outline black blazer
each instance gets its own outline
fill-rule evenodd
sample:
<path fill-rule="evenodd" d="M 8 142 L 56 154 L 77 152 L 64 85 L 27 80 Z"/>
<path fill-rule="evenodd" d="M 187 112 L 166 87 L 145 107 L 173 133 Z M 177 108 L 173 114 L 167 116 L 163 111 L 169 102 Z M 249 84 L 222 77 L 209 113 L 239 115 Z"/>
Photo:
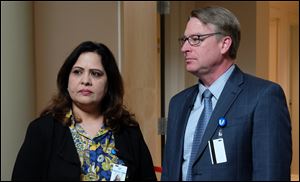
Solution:
<path fill-rule="evenodd" d="M 56 121 L 52 116 L 45 116 L 37 119 L 30 123 L 24 142 L 18 154 L 13 171 L 12 180 L 80 180 L 81 166 L 78 154 L 69 128 Z M 115 144 L 118 151 L 117 156 L 124 161 L 128 168 L 127 171 L 126 180 L 156 180 L 152 159 L 139 127 L 134 127 L 124 126 L 119 133 L 114 135 L 115 139 Z"/>

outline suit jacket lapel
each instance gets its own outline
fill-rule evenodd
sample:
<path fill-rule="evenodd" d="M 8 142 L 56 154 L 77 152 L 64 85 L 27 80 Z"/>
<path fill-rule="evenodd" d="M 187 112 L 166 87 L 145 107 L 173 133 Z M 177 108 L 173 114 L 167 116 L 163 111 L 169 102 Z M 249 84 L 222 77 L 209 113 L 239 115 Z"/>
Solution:
<path fill-rule="evenodd" d="M 214 109 L 209 122 L 206 129 L 202 139 L 196 159 L 200 157 L 204 150 L 207 145 L 208 139 L 209 141 L 214 134 L 218 126 L 218 121 L 220 117 L 225 117 L 226 114 L 237 97 L 242 90 L 240 86 L 243 82 L 243 74 L 237 66 L 229 78 L 220 96 Z"/>
<path fill-rule="evenodd" d="M 190 93 L 187 95 L 182 96 L 186 98 L 184 103 L 177 103 L 179 106 L 183 104 L 183 108 L 181 112 L 182 113 L 178 113 L 179 118 L 177 128 L 175 132 L 176 134 L 176 141 L 180 142 L 179 143 L 174 150 L 174 154 L 176 159 L 173 161 L 172 161 L 174 164 L 172 171 L 173 169 L 175 171 L 171 173 L 179 176 L 174 176 L 173 180 L 174 179 L 181 180 L 180 176 L 181 172 L 182 161 L 183 151 L 184 139 L 185 131 L 189 116 L 196 98 L 198 94 L 199 88 L 198 90 L 198 85 L 195 85 L 192 89 Z"/>
<path fill-rule="evenodd" d="M 184 134 L 188 120 L 190 113 L 193 107 L 193 105 L 195 101 L 199 91 L 198 86 L 199 85 L 195 86 L 190 95 L 188 95 L 188 96 L 185 103 L 184 104 L 184 105 L 181 116 L 180 121 L 184 121 L 183 124 L 184 124 L 183 127 L 177 128 L 180 129 L 181 133 L 183 133 Z M 182 141 L 183 143 L 183 140 Z"/>

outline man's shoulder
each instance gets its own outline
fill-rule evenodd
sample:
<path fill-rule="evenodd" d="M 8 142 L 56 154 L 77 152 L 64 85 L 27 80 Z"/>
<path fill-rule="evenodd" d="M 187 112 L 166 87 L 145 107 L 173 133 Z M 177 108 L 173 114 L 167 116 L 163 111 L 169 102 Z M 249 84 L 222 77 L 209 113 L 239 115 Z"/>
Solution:
<path fill-rule="evenodd" d="M 279 84 L 276 83 L 266 79 L 262 78 L 258 76 L 247 73 L 241 71 L 237 66 L 233 75 L 233 77 L 235 77 L 241 75 L 241 77 L 244 83 L 249 86 L 253 86 L 257 88 L 258 87 L 264 87 L 272 85 L 275 86 L 279 86 L 280 88 Z M 231 78 L 234 79 L 236 78 Z"/>
<path fill-rule="evenodd" d="M 199 85 L 197 84 L 196 84 L 183 90 L 179 92 L 175 95 L 172 97 L 178 97 L 182 96 L 189 95 L 195 91 L 196 88 L 197 90 Z"/>
<path fill-rule="evenodd" d="M 244 73 L 244 77 L 246 82 L 247 83 L 251 85 L 255 85 L 255 87 L 264 87 L 269 86 L 273 85 L 271 86 L 276 86 L 280 87 L 280 85 L 279 84 L 269 80 L 255 76 L 250 74 Z"/>
<path fill-rule="evenodd" d="M 196 84 L 192 86 L 181 91 L 172 97 L 172 99 L 184 98 L 188 96 L 194 92 L 198 89 L 198 84 Z"/>

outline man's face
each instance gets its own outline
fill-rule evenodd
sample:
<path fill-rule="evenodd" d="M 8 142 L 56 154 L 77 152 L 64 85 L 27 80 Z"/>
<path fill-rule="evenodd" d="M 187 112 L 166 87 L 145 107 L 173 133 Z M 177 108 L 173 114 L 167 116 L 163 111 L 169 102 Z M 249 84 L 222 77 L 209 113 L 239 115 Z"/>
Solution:
<path fill-rule="evenodd" d="M 222 63 L 222 56 L 221 51 L 222 45 L 217 39 L 215 35 L 209 36 L 204 36 L 200 38 L 200 44 L 192 46 L 188 41 L 185 41 L 181 48 L 181 51 L 184 55 L 186 66 L 186 70 L 199 77 L 199 78 L 204 75 L 211 73 L 213 69 Z M 206 25 L 202 23 L 199 19 L 192 17 L 188 22 L 183 36 L 188 37 L 192 35 L 200 35 L 207 34 L 216 33 L 212 24 L 208 24 Z"/>

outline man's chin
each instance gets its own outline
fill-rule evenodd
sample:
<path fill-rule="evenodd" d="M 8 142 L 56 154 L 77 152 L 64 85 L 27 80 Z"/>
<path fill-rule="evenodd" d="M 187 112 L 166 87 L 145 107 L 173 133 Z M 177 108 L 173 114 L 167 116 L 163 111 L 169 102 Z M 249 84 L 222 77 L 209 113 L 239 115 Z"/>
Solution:
<path fill-rule="evenodd" d="M 198 72 L 199 71 L 195 69 L 188 66 L 186 66 L 186 71 L 190 73 L 194 74 Z"/>

